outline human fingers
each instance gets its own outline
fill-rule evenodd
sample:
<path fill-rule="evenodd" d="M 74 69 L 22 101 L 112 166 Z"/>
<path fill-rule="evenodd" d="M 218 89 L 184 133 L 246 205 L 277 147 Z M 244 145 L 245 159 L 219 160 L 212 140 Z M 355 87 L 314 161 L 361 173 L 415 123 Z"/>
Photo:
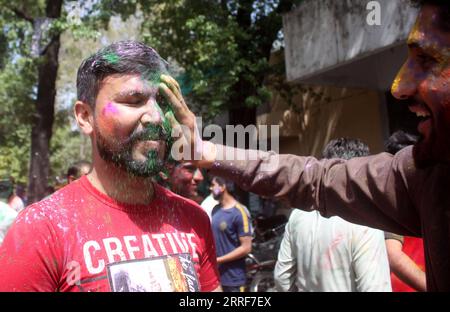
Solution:
<path fill-rule="evenodd" d="M 185 106 L 186 104 L 182 95 L 181 89 L 178 83 L 173 77 L 166 75 L 162 74 L 160 78 L 161 82 L 165 83 L 173 93 L 178 99 L 181 103 L 182 102 Z"/>

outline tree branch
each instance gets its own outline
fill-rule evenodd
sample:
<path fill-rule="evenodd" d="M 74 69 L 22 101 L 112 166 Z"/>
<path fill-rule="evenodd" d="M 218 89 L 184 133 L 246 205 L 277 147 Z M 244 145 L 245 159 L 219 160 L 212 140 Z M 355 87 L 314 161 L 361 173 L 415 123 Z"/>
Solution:
<path fill-rule="evenodd" d="M 52 36 L 51 40 L 50 41 L 39 54 L 42 56 L 45 55 L 48 49 L 55 41 L 59 39 L 59 34 Z"/>
<path fill-rule="evenodd" d="M 26 13 L 16 8 L 11 8 L 11 9 L 16 15 L 18 17 L 27 21 L 31 23 L 34 23 L 34 19 L 26 14 Z"/>

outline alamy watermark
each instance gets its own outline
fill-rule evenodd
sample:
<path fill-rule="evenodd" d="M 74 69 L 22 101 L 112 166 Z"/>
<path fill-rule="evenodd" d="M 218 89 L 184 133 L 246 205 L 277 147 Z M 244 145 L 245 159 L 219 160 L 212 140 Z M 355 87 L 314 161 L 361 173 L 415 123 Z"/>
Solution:
<path fill-rule="evenodd" d="M 380 26 L 381 24 L 381 6 L 379 2 L 380 1 L 369 1 L 366 6 L 366 10 L 368 10 L 369 11 L 366 17 L 366 21 L 369 26 Z"/>
<path fill-rule="evenodd" d="M 261 170 L 269 171 L 275 169 L 278 165 L 279 141 L 280 125 L 248 125 L 244 127 L 243 125 L 226 125 L 225 129 L 215 124 L 209 124 L 203 128 L 202 117 L 197 117 L 194 133 L 194 139 L 192 139 L 192 129 L 184 125 L 178 127 L 174 127 L 171 134 L 173 138 L 177 138 L 174 142 L 171 149 L 171 155 L 174 160 L 178 161 L 201 160 L 203 155 L 203 138 L 215 144 L 218 148 L 216 151 L 216 160 L 223 161 L 255 160 L 262 159 Z"/>

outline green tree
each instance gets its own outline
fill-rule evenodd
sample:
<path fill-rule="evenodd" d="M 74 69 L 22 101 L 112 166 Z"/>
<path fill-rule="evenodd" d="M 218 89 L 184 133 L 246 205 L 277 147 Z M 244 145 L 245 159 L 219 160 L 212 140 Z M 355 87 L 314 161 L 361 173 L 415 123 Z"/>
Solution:
<path fill-rule="evenodd" d="M 28 197 L 30 204 L 42 198 L 45 194 L 50 173 L 49 150 L 53 129 L 55 110 L 56 81 L 59 61 L 60 35 L 64 30 L 68 30 L 81 37 L 92 35 L 94 29 L 104 22 L 106 17 L 99 18 L 99 14 L 88 14 L 96 13 L 90 1 L 80 1 L 81 6 L 86 4 L 84 20 L 74 20 L 67 14 L 73 8 L 69 6 L 63 7 L 63 0 L 15 1 L 0 0 L 0 18 L 1 34 L 0 39 L 7 39 L 0 43 L 0 63 L 1 67 L 0 80 L 0 98 L 5 100 L 7 104 L 2 107 L 0 136 L 2 140 L 2 148 L 0 156 L 7 164 L 0 166 L 0 172 L 5 174 L 6 169 L 15 176 L 23 176 L 23 165 L 17 165 L 29 158 L 28 181 Z M 27 142 L 26 138 L 28 134 L 31 139 Z M 28 157 L 24 154 L 28 150 Z"/>
<path fill-rule="evenodd" d="M 171 0 L 162 2 L 153 0 L 123 1 L 108 0 L 101 3 L 104 9 L 127 16 L 134 13 L 137 8 L 143 12 L 144 22 L 142 26 L 143 38 L 163 56 L 176 61 L 185 70 L 179 77 L 184 93 L 193 103 L 197 104 L 197 111 L 204 116 L 213 117 L 225 108 L 229 110 L 231 123 L 246 125 L 255 123 L 255 115 L 256 107 L 270 98 L 270 93 L 264 82 L 266 78 L 274 69 L 269 66 L 269 60 L 274 42 L 281 39 L 282 13 L 289 11 L 298 0 L 223 0 L 219 1 Z"/>

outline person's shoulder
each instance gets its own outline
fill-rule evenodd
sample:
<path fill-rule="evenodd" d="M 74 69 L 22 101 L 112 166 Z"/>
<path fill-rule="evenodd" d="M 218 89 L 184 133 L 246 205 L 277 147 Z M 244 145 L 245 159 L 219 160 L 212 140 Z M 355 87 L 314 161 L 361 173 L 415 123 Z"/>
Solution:
<path fill-rule="evenodd" d="M 181 196 L 175 193 L 170 190 L 165 188 L 160 185 L 156 185 L 158 199 L 166 204 L 164 205 L 169 205 L 180 208 L 184 213 L 192 213 L 206 216 L 209 221 L 209 218 L 207 214 L 204 210 L 199 204 L 192 200 Z"/>
<path fill-rule="evenodd" d="M 70 203 L 75 203 L 81 196 L 82 192 L 80 192 L 81 186 L 79 180 L 78 180 L 65 186 L 51 194 L 39 201 L 29 205 L 19 213 L 19 215 L 38 214 L 42 216 L 52 215 L 56 214 L 63 209 L 74 206 Z"/>
<path fill-rule="evenodd" d="M 318 210 L 307 211 L 296 208 L 293 208 L 292 211 L 289 216 L 288 221 L 289 222 L 296 222 L 300 220 L 306 220 L 314 218 L 321 218 L 328 219 L 324 217 L 323 217 Z M 335 217 L 330 217 L 332 218 L 327 218 L 330 219 Z"/>
<path fill-rule="evenodd" d="M 247 212 L 248 212 L 248 210 L 246 206 L 241 203 L 237 201 L 234 208 L 239 209 L 237 210 L 241 210 Z"/>
<path fill-rule="evenodd" d="M 211 214 L 214 215 L 221 210 L 221 206 L 220 204 L 216 204 L 212 209 Z"/>
<path fill-rule="evenodd" d="M 385 240 L 385 232 L 381 230 L 374 228 L 362 225 L 351 223 L 347 221 L 343 220 L 348 223 L 348 227 L 352 230 L 353 237 L 357 239 L 359 238 L 368 237 L 372 237 L 384 242 Z"/>
<path fill-rule="evenodd" d="M 182 204 L 190 207 L 199 206 L 196 202 L 190 199 L 183 197 L 164 187 L 158 184 L 155 184 L 155 188 L 157 197 L 159 200 L 167 202 L 171 202 L 179 204 Z"/>
<path fill-rule="evenodd" d="M 241 203 L 237 202 L 235 206 L 232 209 L 233 214 L 233 218 L 237 218 L 241 219 L 245 221 L 249 220 L 251 218 L 249 210 Z"/>

